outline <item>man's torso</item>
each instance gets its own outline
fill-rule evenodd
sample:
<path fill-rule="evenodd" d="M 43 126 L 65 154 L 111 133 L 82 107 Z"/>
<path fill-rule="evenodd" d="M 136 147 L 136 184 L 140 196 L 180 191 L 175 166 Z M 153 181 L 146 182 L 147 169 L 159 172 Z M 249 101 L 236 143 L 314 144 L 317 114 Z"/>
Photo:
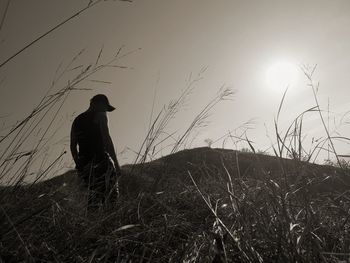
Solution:
<path fill-rule="evenodd" d="M 96 112 L 86 111 L 75 118 L 72 128 L 77 140 L 79 149 L 78 153 L 79 159 L 83 165 L 89 162 L 94 159 L 97 161 L 101 160 L 103 158 L 105 151 L 104 147 L 101 133 L 99 123 Z"/>

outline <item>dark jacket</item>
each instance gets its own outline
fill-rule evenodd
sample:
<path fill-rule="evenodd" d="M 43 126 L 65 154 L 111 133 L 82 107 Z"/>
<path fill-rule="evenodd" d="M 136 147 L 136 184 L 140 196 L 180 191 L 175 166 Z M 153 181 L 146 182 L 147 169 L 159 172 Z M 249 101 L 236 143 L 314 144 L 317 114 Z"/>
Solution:
<path fill-rule="evenodd" d="M 76 117 L 72 125 L 72 132 L 76 139 L 78 144 L 79 149 L 78 154 L 78 162 L 77 166 L 81 167 L 85 165 L 93 160 L 97 161 L 101 161 L 105 155 L 105 151 L 102 137 L 100 129 L 99 124 L 96 117 L 96 112 L 90 111 L 86 111 Z"/>

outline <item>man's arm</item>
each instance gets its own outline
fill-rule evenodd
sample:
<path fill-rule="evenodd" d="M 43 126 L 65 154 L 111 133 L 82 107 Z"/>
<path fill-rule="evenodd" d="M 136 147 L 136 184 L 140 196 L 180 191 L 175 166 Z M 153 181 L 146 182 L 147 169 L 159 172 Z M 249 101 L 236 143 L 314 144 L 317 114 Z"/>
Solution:
<path fill-rule="evenodd" d="M 98 119 L 101 133 L 103 142 L 105 149 L 112 159 L 114 161 L 115 167 L 118 170 L 116 171 L 120 170 L 119 163 L 118 163 L 113 142 L 110 136 L 109 132 L 108 123 L 108 119 L 106 113 L 102 113 L 102 112 L 98 114 Z"/>
<path fill-rule="evenodd" d="M 71 129 L 70 138 L 70 148 L 72 156 L 76 165 L 77 167 L 78 165 L 78 153 L 77 146 L 78 144 L 75 130 L 74 125 L 74 121 Z"/>

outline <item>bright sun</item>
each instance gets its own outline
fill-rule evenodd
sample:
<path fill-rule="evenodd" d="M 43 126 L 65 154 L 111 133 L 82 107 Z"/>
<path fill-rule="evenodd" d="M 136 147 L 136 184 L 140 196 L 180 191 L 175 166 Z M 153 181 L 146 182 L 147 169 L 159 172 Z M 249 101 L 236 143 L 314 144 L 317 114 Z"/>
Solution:
<path fill-rule="evenodd" d="M 288 86 L 292 86 L 295 85 L 298 80 L 299 72 L 298 68 L 295 64 L 287 62 L 279 62 L 272 65 L 267 69 L 266 74 L 266 80 L 269 87 L 276 90 L 280 89 L 284 89 Z"/>

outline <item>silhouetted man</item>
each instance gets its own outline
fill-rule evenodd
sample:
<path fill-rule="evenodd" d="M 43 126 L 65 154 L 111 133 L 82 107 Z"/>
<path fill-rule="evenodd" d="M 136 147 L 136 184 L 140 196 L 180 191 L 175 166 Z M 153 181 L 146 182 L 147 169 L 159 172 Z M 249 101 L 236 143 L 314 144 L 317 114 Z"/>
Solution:
<path fill-rule="evenodd" d="M 89 190 L 89 206 L 96 206 L 100 202 L 104 203 L 106 199 L 113 191 L 116 191 L 116 176 L 120 175 L 121 171 L 117 159 L 113 143 L 109 133 L 107 113 L 113 111 L 115 108 L 111 106 L 106 96 L 102 94 L 98 94 L 91 99 L 89 109 L 76 117 L 73 122 L 71 132 L 71 138 L 70 149 L 79 174 L 85 182 Z"/>

